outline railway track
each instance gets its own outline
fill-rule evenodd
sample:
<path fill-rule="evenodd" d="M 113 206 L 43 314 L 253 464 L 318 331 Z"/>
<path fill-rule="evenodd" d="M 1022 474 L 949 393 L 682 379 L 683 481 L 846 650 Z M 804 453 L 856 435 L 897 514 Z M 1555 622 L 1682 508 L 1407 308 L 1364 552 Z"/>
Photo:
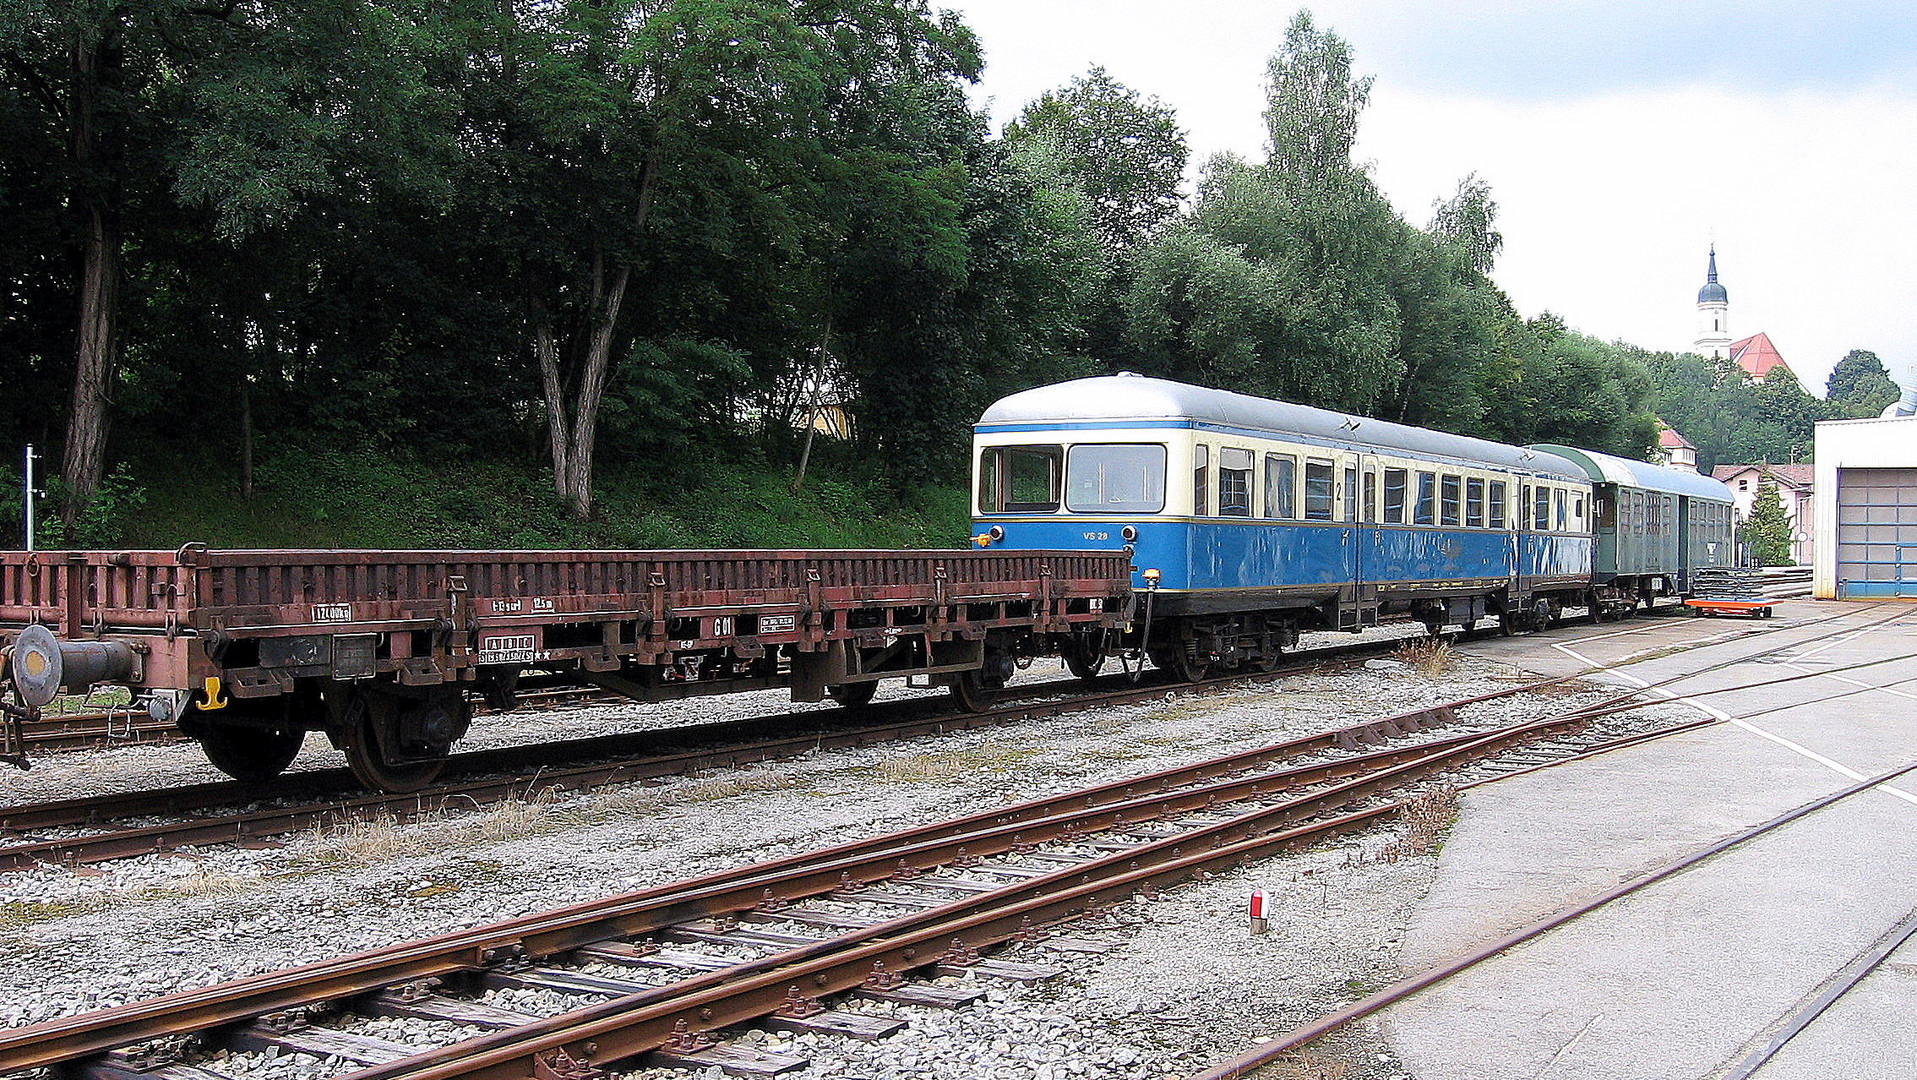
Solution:
<path fill-rule="evenodd" d="M 853 747 L 1134 703 L 1159 697 L 1170 684 L 1154 681 L 1129 686 L 1108 675 L 1099 691 L 1085 695 L 1082 681 L 1064 678 L 1021 688 L 1018 702 L 983 713 L 940 711 L 925 698 L 874 705 L 853 716 L 837 710 L 780 714 L 660 732 L 472 752 L 457 756 L 449 769 L 469 778 L 410 795 L 360 794 L 346 768 L 293 774 L 275 782 L 277 802 L 260 804 L 256 793 L 235 781 L 0 808 L 0 828 L 19 839 L 0 847 L 0 871 L 49 864 L 79 865 L 222 844 L 256 845 L 317 826 L 376 819 L 410 820 L 455 806 L 461 809 L 622 782 L 689 774 L 802 755 L 819 749 Z M 1207 693 L 1347 661 L 1380 651 L 1380 643 L 1366 642 L 1307 651 L 1275 670 L 1211 679 L 1186 689 Z M 101 827 L 159 816 L 180 820 Z M 694 747 L 662 753 L 658 748 L 675 743 Z M 220 806 L 239 806 L 229 813 L 204 813 Z M 1516 686 L 1503 694 L 1529 692 Z"/>
<path fill-rule="evenodd" d="M 90 1077 L 120 1077 L 161 1064 L 187 1034 L 223 1049 L 314 1053 L 356 1063 L 355 1080 L 395 1077 L 593 1077 L 603 1065 L 658 1051 L 662 1063 L 772 1071 L 795 1063 L 764 1060 L 756 1050 L 713 1042 L 710 1031 L 765 1017 L 797 1029 L 882 1036 L 887 1023 L 823 1005 L 819 998 L 848 993 L 928 1004 L 963 1005 L 968 994 L 903 980 L 906 973 L 965 969 L 990 977 L 1037 979 L 1055 973 L 1049 965 L 986 959 L 979 950 L 1042 937 L 1048 927 L 1129 897 L 1390 819 L 1421 786 L 1502 752 L 1549 738 L 1562 751 L 1595 749 L 1603 739 L 1573 737 L 1592 723 L 1582 710 L 1486 731 L 1438 734 L 1472 698 L 1027 803 L 490 926 L 0 1034 L 0 1072 L 62 1064 Z M 452 1020 L 490 1033 L 424 1052 L 345 1031 L 340 1018 L 369 1015 Z M 537 988 L 593 998 L 595 1003 L 550 1017 L 515 1015 L 476 996 L 500 988 Z M 203 1080 L 219 1075 L 186 1063 Z"/>
<path fill-rule="evenodd" d="M 773 1072 L 803 1063 L 713 1039 L 727 1025 L 766 1020 L 789 1028 L 879 1037 L 889 1022 L 819 1000 L 842 994 L 957 1006 L 968 995 L 904 979 L 904 975 L 968 970 L 986 978 L 1039 979 L 1054 973 L 1052 964 L 985 958 L 981 950 L 1040 939 L 1057 925 L 1132 896 L 1391 819 L 1432 786 L 1492 782 L 1503 774 L 1637 742 L 1647 734 L 1606 732 L 1600 718 L 1653 702 L 1612 699 L 1488 731 L 1444 732 L 1470 704 L 1562 683 L 1554 679 L 928 826 L 405 945 L 0 1033 L 0 1073 L 58 1064 L 74 1075 L 128 1080 L 136 1073 L 218 1080 L 218 1052 L 311 1053 L 350 1064 L 354 1080 L 406 1077 L 600 1077 L 603 1067 L 651 1053 L 655 1062 Z M 425 1051 L 355 1032 L 354 1017 L 402 1017 L 462 1024 L 486 1033 Z M 517 988 L 560 992 L 580 1006 L 549 1017 L 518 1013 L 480 999 L 484 991 Z"/>

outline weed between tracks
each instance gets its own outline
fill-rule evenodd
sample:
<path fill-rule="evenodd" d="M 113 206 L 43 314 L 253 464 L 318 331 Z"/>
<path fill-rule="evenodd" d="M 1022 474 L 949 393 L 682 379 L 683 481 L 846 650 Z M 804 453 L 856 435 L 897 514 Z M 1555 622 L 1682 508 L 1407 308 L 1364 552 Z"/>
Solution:
<path fill-rule="evenodd" d="M 1393 658 L 1423 675 L 1435 677 L 1447 673 L 1455 666 L 1456 658 L 1448 642 L 1440 638 L 1425 639 L 1410 639 L 1397 646 L 1392 653 Z"/>
<path fill-rule="evenodd" d="M 1435 852 L 1441 848 L 1444 836 L 1455 822 L 1458 808 L 1458 796 L 1456 787 L 1446 785 L 1408 799 L 1399 816 L 1402 831 L 1397 838 L 1368 855 L 1358 850 L 1348 857 L 1347 866 L 1354 866 L 1366 863 L 1394 863 L 1406 858 Z"/>
<path fill-rule="evenodd" d="M 1343 1061 L 1319 1059 L 1308 1054 L 1279 1058 L 1255 1074 L 1258 1080 L 1345 1080 L 1350 1074 L 1350 1065 Z"/>

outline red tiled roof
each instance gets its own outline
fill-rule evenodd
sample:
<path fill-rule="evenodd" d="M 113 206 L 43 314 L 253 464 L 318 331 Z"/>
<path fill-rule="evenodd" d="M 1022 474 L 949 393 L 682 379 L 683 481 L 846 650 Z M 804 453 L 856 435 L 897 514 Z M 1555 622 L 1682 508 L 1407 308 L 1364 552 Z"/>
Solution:
<path fill-rule="evenodd" d="M 1664 449 L 1697 449 L 1696 445 L 1689 440 L 1680 433 L 1668 427 L 1660 427 L 1657 444 Z"/>
<path fill-rule="evenodd" d="M 1778 351 L 1765 333 L 1760 333 L 1732 343 L 1729 347 L 1731 359 L 1755 379 L 1763 379 L 1775 368 L 1781 367 L 1790 370 Z"/>
<path fill-rule="evenodd" d="M 1712 477 L 1720 481 L 1727 481 L 1746 471 L 1757 471 L 1760 475 L 1768 474 L 1785 486 L 1800 490 L 1808 490 L 1813 484 L 1814 466 L 1808 463 L 1798 464 L 1720 464 L 1713 467 Z"/>

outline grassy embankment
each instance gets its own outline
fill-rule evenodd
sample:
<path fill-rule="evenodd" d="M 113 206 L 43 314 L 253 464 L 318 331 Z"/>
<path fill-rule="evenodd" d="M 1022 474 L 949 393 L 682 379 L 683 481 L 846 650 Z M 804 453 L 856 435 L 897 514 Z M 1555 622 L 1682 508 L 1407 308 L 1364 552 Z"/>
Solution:
<path fill-rule="evenodd" d="M 95 540 L 115 546 L 170 548 L 195 540 L 219 547 L 500 548 L 957 547 L 967 542 L 966 494 L 957 484 L 900 489 L 880 478 L 853 475 L 831 463 L 813 471 L 800 493 L 791 492 L 791 469 L 739 461 L 709 464 L 695 483 L 674 482 L 637 463 L 607 463 L 597 474 L 599 496 L 594 521 L 574 522 L 554 493 L 547 475 L 523 460 L 430 461 L 413 456 L 337 450 L 319 453 L 281 453 L 258 467 L 254 496 L 242 501 L 232 461 L 150 457 L 133 465 L 137 506 Z"/>

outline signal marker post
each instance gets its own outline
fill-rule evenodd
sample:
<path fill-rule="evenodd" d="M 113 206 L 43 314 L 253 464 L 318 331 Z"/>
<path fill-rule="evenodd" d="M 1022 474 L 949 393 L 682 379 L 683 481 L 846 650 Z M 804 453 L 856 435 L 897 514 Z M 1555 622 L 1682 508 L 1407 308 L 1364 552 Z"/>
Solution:
<path fill-rule="evenodd" d="M 1261 935 L 1268 932 L 1268 921 L 1266 915 L 1266 895 L 1263 889 L 1254 889 L 1250 895 L 1249 912 L 1250 933 L 1254 935 Z"/>

